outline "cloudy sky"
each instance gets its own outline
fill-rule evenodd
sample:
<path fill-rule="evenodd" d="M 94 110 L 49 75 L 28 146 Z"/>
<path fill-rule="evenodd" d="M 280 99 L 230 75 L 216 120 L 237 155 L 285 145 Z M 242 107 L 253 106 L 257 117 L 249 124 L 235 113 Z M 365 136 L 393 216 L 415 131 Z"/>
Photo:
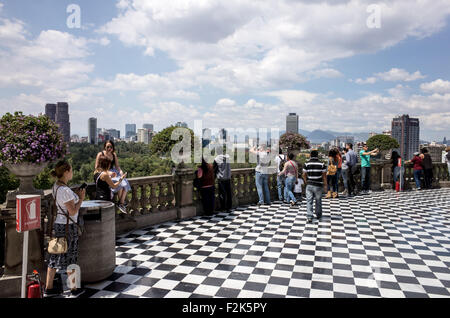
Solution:
<path fill-rule="evenodd" d="M 272 0 L 169 0 L 70 0 L 0 0 L 0 114 L 18 110 L 33 114 L 43 112 L 45 103 L 69 101 L 72 132 L 86 137 L 88 117 L 98 117 L 98 127 L 120 129 L 123 135 L 125 123 L 154 123 L 156 131 L 178 121 L 185 121 L 192 128 L 195 119 L 202 119 L 205 127 L 260 128 L 285 127 L 285 115 L 292 111 L 300 115 L 300 129 L 311 130 L 317 129 L 356 132 L 379 132 L 390 128 L 392 117 L 406 113 L 421 120 L 421 139 L 442 140 L 444 136 L 450 137 L 450 0 L 387 0 L 379 2 L 360 0 Z M 67 10 L 71 3 L 80 7 L 80 25 L 76 24 L 77 11 Z"/>

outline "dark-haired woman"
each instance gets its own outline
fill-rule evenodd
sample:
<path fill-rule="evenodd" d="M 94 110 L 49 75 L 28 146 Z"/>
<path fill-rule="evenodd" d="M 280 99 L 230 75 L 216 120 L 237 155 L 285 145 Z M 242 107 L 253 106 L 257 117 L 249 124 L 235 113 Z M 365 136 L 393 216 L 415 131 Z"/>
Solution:
<path fill-rule="evenodd" d="M 296 182 L 297 184 L 298 174 L 298 166 L 296 162 L 294 160 L 295 155 L 293 153 L 289 153 L 288 158 L 289 159 L 285 164 L 283 169 L 278 175 L 278 176 L 285 175 L 286 179 L 285 184 L 284 197 L 288 200 L 290 201 L 291 207 L 295 205 L 297 201 L 293 192 Z"/>
<path fill-rule="evenodd" d="M 97 161 L 98 165 L 94 173 L 94 181 L 96 185 L 96 195 L 95 199 L 98 200 L 112 201 L 113 197 L 112 189 L 117 189 L 121 184 L 123 180 L 126 176 L 126 174 L 122 175 L 117 182 L 113 182 L 113 181 L 109 173 L 111 165 L 111 162 L 105 155 L 99 156 Z M 119 204 L 118 207 L 121 212 L 126 213 L 126 210 L 123 205 Z M 119 200 L 123 202 L 125 199 L 126 192 L 122 192 L 123 197 L 119 196 Z"/>
<path fill-rule="evenodd" d="M 202 157 L 202 164 L 198 168 L 197 173 L 197 177 L 200 181 L 200 189 L 201 197 L 204 213 L 207 215 L 212 215 L 214 211 L 215 205 L 215 176 L 214 172 L 213 165 L 208 163 Z"/>
<path fill-rule="evenodd" d="M 61 161 L 56 164 L 55 168 L 52 172 L 52 176 L 57 179 L 52 189 L 53 195 L 57 208 L 57 215 L 53 225 L 54 234 L 56 238 L 67 237 L 68 248 L 67 252 L 63 254 L 51 254 L 48 264 L 46 287 L 44 297 L 49 297 L 56 296 L 59 292 L 54 288 L 53 284 L 57 268 L 58 270 L 66 270 L 69 277 L 75 272 L 67 270 L 69 265 L 73 265 L 77 264 L 78 256 L 78 235 L 77 222 L 79 210 L 85 197 L 85 189 L 74 192 L 68 186 L 68 182 L 72 179 L 73 175 L 72 168 L 68 162 Z M 72 296 L 76 297 L 84 291 L 75 287 L 71 291 Z"/>
<path fill-rule="evenodd" d="M 327 198 L 327 199 L 332 197 L 336 198 L 338 194 L 337 193 L 336 182 L 338 165 L 338 161 L 336 157 L 336 151 L 333 149 L 329 151 L 329 153 L 327 175 L 327 187 L 328 191 L 326 196 L 324 197 Z"/>
<path fill-rule="evenodd" d="M 107 157 L 111 162 L 111 166 L 108 172 L 113 182 L 117 182 L 123 174 L 124 174 L 119 165 L 118 159 L 115 150 L 115 146 L 113 141 L 107 140 L 104 144 L 103 151 L 99 152 L 97 156 L 96 161 L 95 167 L 97 170 L 99 163 L 99 159 L 102 155 Z M 112 188 L 113 195 L 117 193 L 119 200 L 118 208 L 122 211 L 126 211 L 127 207 L 125 201 L 127 193 L 132 189 L 127 179 L 123 178 L 120 184 L 117 188 Z"/>

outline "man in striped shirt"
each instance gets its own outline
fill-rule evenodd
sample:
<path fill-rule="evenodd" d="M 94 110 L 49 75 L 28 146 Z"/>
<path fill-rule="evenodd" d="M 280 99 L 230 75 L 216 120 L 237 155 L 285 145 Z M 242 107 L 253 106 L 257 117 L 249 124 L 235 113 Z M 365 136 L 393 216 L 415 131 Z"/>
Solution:
<path fill-rule="evenodd" d="M 307 214 L 308 223 L 312 223 L 313 217 L 313 202 L 315 199 L 316 205 L 316 217 L 320 220 L 322 216 L 322 199 L 323 191 L 326 191 L 327 187 L 327 179 L 326 175 L 327 169 L 324 163 L 320 162 L 318 156 L 318 151 L 312 149 L 310 161 L 306 162 L 303 171 L 303 178 L 306 185 Z"/>

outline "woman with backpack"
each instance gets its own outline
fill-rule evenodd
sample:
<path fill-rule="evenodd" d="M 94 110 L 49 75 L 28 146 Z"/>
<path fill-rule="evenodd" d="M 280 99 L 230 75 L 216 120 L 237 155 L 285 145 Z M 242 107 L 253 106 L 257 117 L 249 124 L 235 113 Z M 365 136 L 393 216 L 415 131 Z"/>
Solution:
<path fill-rule="evenodd" d="M 297 183 L 298 175 L 298 166 L 297 164 L 294 160 L 293 162 L 294 156 L 293 152 L 288 155 L 288 160 L 285 164 L 283 169 L 278 175 L 278 176 L 285 175 L 286 177 L 284 193 L 285 200 L 290 200 L 291 207 L 295 205 L 297 201 L 293 192 L 295 184 Z"/>
<path fill-rule="evenodd" d="M 335 198 L 338 196 L 337 191 L 336 184 L 338 161 L 336 157 L 336 151 L 333 149 L 329 151 L 328 165 L 327 172 L 327 187 L 328 191 L 326 196 L 324 197 L 328 199 L 332 197 Z"/>

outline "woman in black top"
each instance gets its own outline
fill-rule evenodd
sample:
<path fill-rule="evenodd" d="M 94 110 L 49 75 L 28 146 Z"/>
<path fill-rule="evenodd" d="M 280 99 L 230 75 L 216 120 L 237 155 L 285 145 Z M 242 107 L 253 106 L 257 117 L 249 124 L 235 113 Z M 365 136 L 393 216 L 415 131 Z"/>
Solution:
<path fill-rule="evenodd" d="M 94 180 L 96 184 L 96 200 L 101 200 L 112 201 L 113 195 L 111 190 L 119 187 L 122 181 L 126 177 L 126 173 L 120 177 L 119 181 L 115 183 L 112 180 L 108 172 L 111 165 L 111 161 L 105 156 L 102 155 L 98 157 L 98 164 L 97 168 L 94 173 Z M 122 210 L 119 205 L 119 209 L 126 214 L 126 210 Z"/>

